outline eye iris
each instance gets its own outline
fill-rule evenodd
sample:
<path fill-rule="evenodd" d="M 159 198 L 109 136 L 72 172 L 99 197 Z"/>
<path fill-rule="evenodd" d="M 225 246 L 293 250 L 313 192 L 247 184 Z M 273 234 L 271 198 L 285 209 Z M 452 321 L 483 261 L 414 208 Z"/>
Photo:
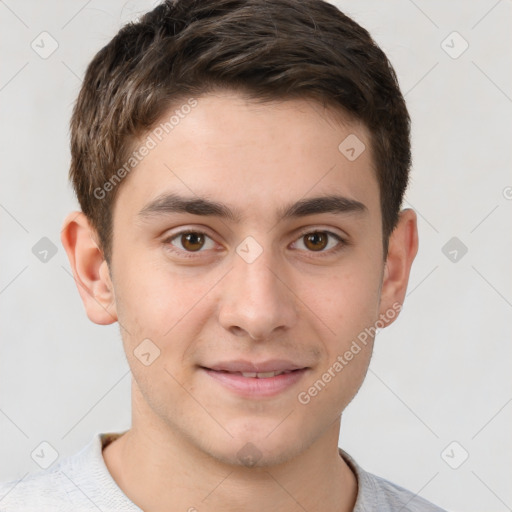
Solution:
<path fill-rule="evenodd" d="M 197 233 L 188 233 L 181 236 L 181 241 L 184 248 L 191 251 L 196 251 L 200 249 L 204 244 L 204 235 Z"/>
<path fill-rule="evenodd" d="M 314 251 L 322 250 L 326 247 L 327 243 L 327 237 L 325 233 L 320 232 L 316 232 L 307 235 L 304 237 L 306 246 Z M 309 247 L 309 242 L 313 242 L 313 247 Z M 320 246 L 316 245 L 319 241 L 322 242 Z"/>

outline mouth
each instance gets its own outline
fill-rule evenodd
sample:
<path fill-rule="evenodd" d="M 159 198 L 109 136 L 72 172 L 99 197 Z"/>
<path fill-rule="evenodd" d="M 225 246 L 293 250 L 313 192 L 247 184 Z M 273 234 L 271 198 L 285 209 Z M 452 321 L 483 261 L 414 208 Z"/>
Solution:
<path fill-rule="evenodd" d="M 232 375 L 240 375 L 246 378 L 252 378 L 263 379 L 275 377 L 279 375 L 287 374 L 303 370 L 304 368 L 300 369 L 288 370 L 277 371 L 259 372 L 243 372 L 233 371 L 235 372 L 224 370 L 214 370 L 206 367 L 202 367 L 203 369 Z"/>
<path fill-rule="evenodd" d="M 200 368 L 214 382 L 221 385 L 224 389 L 243 397 L 248 398 L 262 398 L 275 396 L 289 390 L 299 382 L 309 370 L 308 367 L 257 372 L 255 371 L 231 371 L 223 369 L 214 369 L 201 366 Z"/>

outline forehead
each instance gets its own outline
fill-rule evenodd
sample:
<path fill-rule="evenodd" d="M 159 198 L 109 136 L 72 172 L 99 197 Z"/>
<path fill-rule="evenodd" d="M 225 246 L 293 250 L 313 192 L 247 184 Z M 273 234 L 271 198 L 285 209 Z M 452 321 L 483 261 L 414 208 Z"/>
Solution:
<path fill-rule="evenodd" d="M 364 125 L 310 99 L 297 99 L 262 103 L 240 95 L 227 92 L 216 92 L 177 103 L 165 113 L 156 124 L 135 143 L 134 152 L 146 145 L 151 148 L 124 180 L 117 201 L 122 209 L 129 208 L 133 216 L 164 192 L 174 192 L 182 195 L 206 197 L 231 205 L 238 211 L 262 208 L 280 210 L 283 203 L 289 204 L 301 198 L 336 193 L 372 208 L 374 203 L 378 205 L 378 187 L 371 153 L 369 132 Z"/>

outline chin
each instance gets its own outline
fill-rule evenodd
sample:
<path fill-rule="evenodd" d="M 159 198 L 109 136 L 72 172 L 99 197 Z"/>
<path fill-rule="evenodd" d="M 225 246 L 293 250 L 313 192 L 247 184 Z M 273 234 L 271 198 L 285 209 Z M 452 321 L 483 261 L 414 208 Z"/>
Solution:
<path fill-rule="evenodd" d="M 230 448 L 229 450 L 210 451 L 210 456 L 227 465 L 251 469 L 271 467 L 285 463 L 294 458 L 300 451 L 300 446 L 295 444 L 288 446 L 281 445 L 269 447 L 268 443 L 260 442 L 255 443 L 251 441 L 241 442 L 238 439 L 237 445 L 234 451 Z"/>
<path fill-rule="evenodd" d="M 283 418 L 262 421 L 245 420 L 235 428 L 231 425 L 226 428 L 234 436 L 226 442 L 226 436 L 221 439 L 217 439 L 218 443 L 210 444 L 208 451 L 212 457 L 228 465 L 252 468 L 275 466 L 286 462 L 297 456 L 304 448 L 304 436 L 297 433 L 292 433 L 289 428 L 285 429 L 283 425 L 278 425 Z"/>

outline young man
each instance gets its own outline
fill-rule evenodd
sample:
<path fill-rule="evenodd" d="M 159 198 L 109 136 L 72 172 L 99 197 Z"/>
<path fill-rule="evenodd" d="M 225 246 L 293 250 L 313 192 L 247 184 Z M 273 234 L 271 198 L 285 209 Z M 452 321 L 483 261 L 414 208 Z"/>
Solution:
<path fill-rule="evenodd" d="M 82 210 L 67 216 L 61 238 L 89 319 L 101 325 L 118 322 L 132 376 L 132 427 L 125 432 L 97 434 L 81 452 L 32 477 L 0 487 L 0 510 L 205 511 L 437 511 L 441 509 L 401 487 L 364 471 L 338 444 L 342 412 L 359 390 L 369 365 L 376 329 L 390 325 L 400 313 L 418 244 L 415 212 L 400 209 L 410 167 L 409 117 L 391 65 L 366 31 L 331 5 L 320 0 L 182 0 L 161 4 L 137 22 L 124 27 L 90 64 L 71 120 L 71 176 Z"/>

